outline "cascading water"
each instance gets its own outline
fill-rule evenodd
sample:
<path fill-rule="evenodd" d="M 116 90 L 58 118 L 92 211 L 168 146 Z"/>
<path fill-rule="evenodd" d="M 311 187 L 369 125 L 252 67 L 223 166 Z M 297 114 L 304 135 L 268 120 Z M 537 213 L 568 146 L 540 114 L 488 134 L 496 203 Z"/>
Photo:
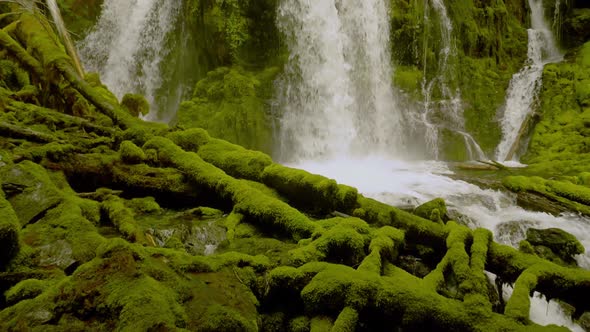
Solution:
<path fill-rule="evenodd" d="M 284 159 L 328 158 L 340 155 L 348 155 L 367 152 L 367 148 L 382 153 L 395 154 L 402 145 L 401 114 L 397 111 L 392 90 L 389 45 L 389 27 L 386 0 L 370 0 L 358 2 L 327 0 L 323 1 L 283 1 L 279 6 L 277 23 L 280 29 L 287 37 L 291 54 L 283 76 L 278 84 L 277 108 L 280 112 L 281 131 L 280 135 L 281 151 L 288 151 L 290 155 L 283 154 Z"/>
<path fill-rule="evenodd" d="M 437 197 L 444 198 L 455 219 L 473 227 L 484 227 L 493 231 L 497 241 L 515 245 L 524 238 L 527 229 L 531 227 L 540 228 L 559 227 L 575 235 L 585 247 L 590 249 L 590 220 L 574 215 L 555 216 L 544 213 L 527 211 L 517 206 L 515 197 L 499 191 L 485 190 L 463 181 L 454 180 L 449 177 L 452 173 L 444 163 L 436 161 L 424 162 L 408 162 L 396 160 L 401 155 L 388 153 L 372 145 L 388 141 L 400 143 L 399 132 L 394 131 L 402 120 L 397 107 L 382 107 L 392 114 L 385 130 L 378 132 L 375 125 L 379 105 L 396 104 L 392 93 L 379 94 L 375 91 L 385 91 L 391 85 L 386 76 L 376 79 L 365 76 L 387 68 L 389 61 L 384 45 L 368 46 L 375 42 L 387 42 L 388 38 L 385 20 L 386 10 L 370 10 L 377 8 L 386 8 L 383 3 L 375 0 L 361 2 L 292 0 L 283 2 L 279 7 L 278 24 L 288 38 L 291 54 L 285 76 L 277 83 L 278 107 L 282 111 L 281 156 L 284 160 L 296 160 L 291 166 L 334 178 L 340 182 L 355 186 L 365 195 L 396 206 L 415 206 Z M 567 318 L 558 310 L 549 311 L 546 317 L 539 318 L 541 301 L 532 301 L 531 318 L 542 324 L 567 322 Z M 581 267 L 590 268 L 590 253 L 576 257 Z M 459 94 L 449 88 L 447 100 L 451 109 Z M 371 30 L 383 32 L 379 40 L 369 38 Z M 367 153 L 363 155 L 354 152 L 355 143 L 359 143 Z M 367 129 L 373 130 L 374 136 L 364 136 Z M 441 50 L 443 61 L 450 51 Z M 383 135 L 389 131 L 393 135 L 388 138 Z M 472 153 L 478 154 L 474 143 Z M 371 50 L 378 53 L 370 58 Z M 452 112 L 447 116 L 460 115 Z"/>
<path fill-rule="evenodd" d="M 165 46 L 171 31 L 175 28 L 177 18 L 182 9 L 182 1 L 178 0 L 163 1 L 153 0 L 106 0 L 103 4 L 101 16 L 96 26 L 79 45 L 81 58 L 89 71 L 99 72 L 102 80 L 117 97 L 122 98 L 125 93 L 138 93 L 144 95 L 152 107 L 148 120 L 158 120 L 156 95 L 163 83 L 162 62 L 169 53 L 169 48 Z"/>
<path fill-rule="evenodd" d="M 528 31 L 528 43 L 527 60 L 524 67 L 513 76 L 508 89 L 506 101 L 503 110 L 503 117 L 501 122 L 502 132 L 502 139 L 496 151 L 496 158 L 501 161 L 516 160 L 515 151 L 519 142 L 519 136 L 522 135 L 521 128 L 528 117 L 532 114 L 535 102 L 542 84 L 542 75 L 544 66 L 549 63 L 561 61 L 563 57 L 558 48 L 550 28 L 545 19 L 542 0 L 528 0 L 531 11 L 531 27 Z"/>
<path fill-rule="evenodd" d="M 422 84 L 422 92 L 424 99 L 422 110 L 413 117 L 413 127 L 424 127 L 426 135 L 426 143 L 431 154 L 435 159 L 439 159 L 440 144 L 439 139 L 440 131 L 444 129 L 453 131 L 463 136 L 467 150 L 470 159 L 486 159 L 485 154 L 470 134 L 465 131 L 464 124 L 461 92 L 454 81 L 457 72 L 455 64 L 457 60 L 457 51 L 456 44 L 453 38 L 453 26 L 443 0 L 430 0 L 425 2 L 424 22 L 427 26 L 432 19 L 430 9 L 434 10 L 439 23 L 440 37 L 438 41 L 440 45 L 435 75 L 429 79 L 427 71 L 428 65 L 427 61 L 428 37 L 426 32 L 424 39 L 424 78 Z"/>

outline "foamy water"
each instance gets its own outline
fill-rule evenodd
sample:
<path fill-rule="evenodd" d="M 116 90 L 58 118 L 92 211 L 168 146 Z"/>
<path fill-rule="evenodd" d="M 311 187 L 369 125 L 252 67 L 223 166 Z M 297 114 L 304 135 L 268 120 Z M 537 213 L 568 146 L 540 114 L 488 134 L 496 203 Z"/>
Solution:
<path fill-rule="evenodd" d="M 587 250 L 584 255 L 578 255 L 576 259 L 581 267 L 590 269 L 590 219 L 574 214 L 567 214 L 556 216 L 547 213 L 528 211 L 516 205 L 516 197 L 511 194 L 489 189 L 482 189 L 475 185 L 448 177 L 453 173 L 445 163 L 432 161 L 414 162 L 407 162 L 378 157 L 369 157 L 361 159 L 349 159 L 343 158 L 324 161 L 311 161 L 301 162 L 291 166 L 336 179 L 340 183 L 354 186 L 364 195 L 395 206 L 407 207 L 421 204 L 438 197 L 445 199 L 451 215 L 457 220 L 473 228 L 482 227 L 492 230 L 496 241 L 517 247 L 519 241 L 526 237 L 526 230 L 531 227 L 541 229 L 556 227 L 575 235 Z M 558 304 L 554 302 L 547 303 L 543 298 L 531 298 L 531 319 L 540 325 L 555 324 L 565 326 L 575 331 L 584 331 L 577 325 L 572 323 L 570 318 L 565 316 Z"/>

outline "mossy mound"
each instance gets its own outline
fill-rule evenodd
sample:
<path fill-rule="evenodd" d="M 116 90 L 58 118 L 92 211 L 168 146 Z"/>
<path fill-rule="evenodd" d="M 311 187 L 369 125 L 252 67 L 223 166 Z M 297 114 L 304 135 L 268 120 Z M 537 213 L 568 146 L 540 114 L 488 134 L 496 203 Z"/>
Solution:
<path fill-rule="evenodd" d="M 558 64 L 551 64 L 546 66 L 543 75 L 543 88 L 541 93 L 540 119 L 531 136 L 528 152 L 522 158 L 523 162 L 530 164 L 530 170 L 544 176 L 552 174 L 573 175 L 588 171 L 590 138 L 590 103 L 588 87 L 590 82 L 590 41 L 579 49 L 573 60 Z"/>
<path fill-rule="evenodd" d="M 272 132 L 272 120 L 270 116 L 270 109 L 267 102 L 272 96 L 272 83 L 278 72 L 278 68 L 270 68 L 258 73 L 249 72 L 239 68 L 229 68 L 221 67 L 207 74 L 207 77 L 197 83 L 192 99 L 181 104 L 178 114 L 178 123 L 185 127 L 197 127 L 207 129 L 212 135 L 249 148 L 267 152 L 271 152 Z"/>

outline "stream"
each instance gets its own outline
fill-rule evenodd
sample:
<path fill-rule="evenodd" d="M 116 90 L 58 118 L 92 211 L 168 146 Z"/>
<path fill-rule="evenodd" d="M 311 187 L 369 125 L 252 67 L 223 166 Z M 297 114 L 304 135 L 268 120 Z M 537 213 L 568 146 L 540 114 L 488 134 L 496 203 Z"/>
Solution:
<path fill-rule="evenodd" d="M 467 225 L 472 228 L 483 227 L 493 231 L 495 241 L 517 247 L 519 242 L 526 237 L 526 230 L 532 227 L 541 229 L 558 227 L 576 236 L 586 249 L 585 255 L 579 255 L 575 258 L 581 267 L 590 269 L 590 219 L 574 214 L 566 214 L 555 216 L 545 213 L 528 211 L 516 205 L 516 197 L 508 193 L 487 189 L 482 189 L 475 185 L 448 177 L 453 173 L 445 163 L 436 161 L 417 161 L 409 162 L 375 156 L 355 159 L 344 158 L 321 161 L 303 161 L 288 166 L 299 168 L 335 179 L 339 182 L 356 187 L 365 196 L 399 207 L 413 207 L 438 197 L 445 198 L 450 215 L 459 222 Z M 548 302 L 537 295 L 531 298 L 530 319 L 541 325 L 555 324 L 565 326 L 575 331 L 584 331 L 581 327 L 571 321 L 555 301 Z M 505 297 L 509 298 L 511 293 L 510 288 L 506 287 Z"/>

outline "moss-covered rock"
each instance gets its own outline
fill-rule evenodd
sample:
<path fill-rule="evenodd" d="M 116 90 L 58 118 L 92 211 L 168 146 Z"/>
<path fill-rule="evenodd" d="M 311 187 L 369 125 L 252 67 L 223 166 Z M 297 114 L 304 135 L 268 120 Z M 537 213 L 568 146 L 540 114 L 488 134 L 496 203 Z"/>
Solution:
<path fill-rule="evenodd" d="M 147 158 L 143 150 L 136 145 L 132 142 L 127 140 L 122 142 L 119 149 L 120 157 L 122 161 L 131 164 L 137 164 L 142 162 L 146 160 Z"/>
<path fill-rule="evenodd" d="M 441 223 L 448 220 L 446 203 L 443 199 L 439 198 L 430 201 L 425 203 L 419 206 L 414 209 L 413 213 L 423 218 L 428 219 L 434 222 Z"/>
<path fill-rule="evenodd" d="M 559 257 L 565 261 L 572 262 L 575 255 L 582 254 L 585 252 L 585 248 L 580 243 L 573 235 L 557 228 L 539 229 L 529 228 L 527 231 L 527 236 L 526 240 L 535 247 L 535 251 L 542 257 L 546 257 L 550 260 L 547 255 L 541 254 L 537 249 L 538 246 L 542 246 L 546 247 L 553 252 Z"/>
<path fill-rule="evenodd" d="M 178 123 L 185 127 L 199 127 L 208 130 L 212 135 L 249 148 L 263 151 L 268 153 L 272 151 L 272 122 L 270 116 L 270 109 L 266 101 L 272 97 L 272 82 L 279 71 L 274 67 L 258 73 L 252 73 L 239 68 L 226 68 L 222 67 L 210 72 L 207 77 L 197 83 L 192 99 L 183 103 L 178 112 Z"/>
<path fill-rule="evenodd" d="M 63 200 L 63 196 L 56 187 L 49 177 L 46 170 L 42 167 L 30 161 L 25 161 L 10 167 L 5 167 L 2 171 L 2 186 L 9 202 L 11 203 L 22 225 L 35 221 L 40 217 L 48 210 L 60 204 Z"/>
<path fill-rule="evenodd" d="M 143 95 L 133 94 L 126 94 L 121 101 L 121 106 L 125 109 L 132 115 L 136 117 L 140 116 L 144 116 L 148 114 L 150 110 L 150 107 L 148 102 Z"/>
<path fill-rule="evenodd" d="M 19 232 L 21 227 L 16 215 L 11 205 L 4 197 L 4 193 L 0 188 L 0 247 L 0 270 L 18 253 L 20 245 L 19 238 Z"/>

